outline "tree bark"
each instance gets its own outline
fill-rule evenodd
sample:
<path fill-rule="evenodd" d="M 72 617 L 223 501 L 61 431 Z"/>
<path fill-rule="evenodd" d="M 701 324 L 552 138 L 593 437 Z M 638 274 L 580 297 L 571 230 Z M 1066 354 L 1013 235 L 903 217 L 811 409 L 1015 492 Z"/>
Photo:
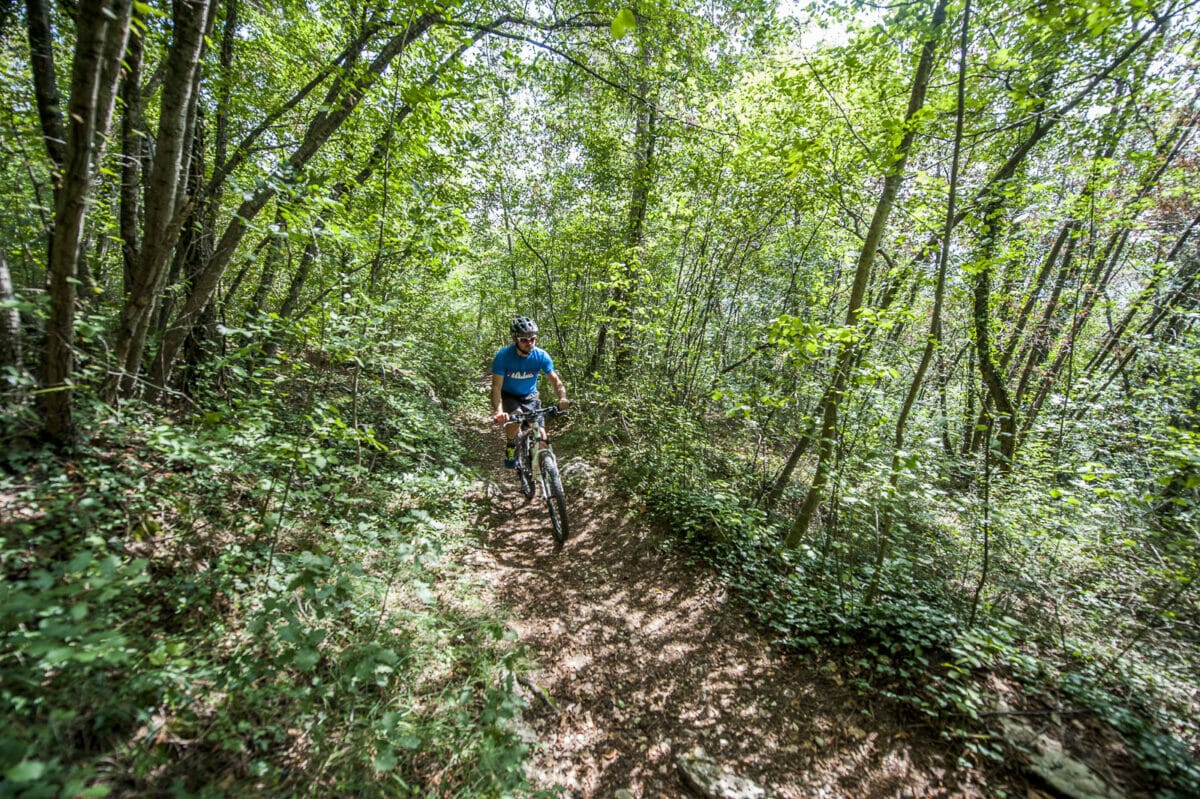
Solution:
<path fill-rule="evenodd" d="M 149 185 L 146 196 L 144 234 L 136 265 L 131 271 L 131 284 L 116 335 L 116 360 L 122 375 L 105 390 L 109 397 L 130 394 L 139 371 L 147 334 L 162 287 L 168 261 L 178 239 L 182 224 L 182 188 L 186 183 L 185 157 L 190 155 L 189 148 L 193 133 L 188 126 L 194 124 L 193 99 L 200 56 L 202 51 L 209 10 L 208 0 L 181 0 L 174 5 L 173 37 L 165 73 L 153 161 L 150 167 Z"/>
<path fill-rule="evenodd" d="M 146 136 L 141 84 L 144 53 L 143 34 L 139 31 L 130 37 L 126 58 L 126 72 L 121 84 L 122 116 L 122 148 L 119 223 L 119 231 L 122 243 L 123 270 L 122 297 L 127 296 L 132 289 L 132 278 L 140 253 L 140 227 L 142 179 L 146 158 Z"/>
<path fill-rule="evenodd" d="M 44 146 L 50 159 L 55 178 L 54 183 L 56 190 L 61 184 L 62 174 L 66 160 L 66 136 L 54 62 L 53 39 L 49 8 L 46 0 L 27 0 L 27 27 L 31 56 L 31 67 L 36 101 Z"/>
<path fill-rule="evenodd" d="M 20 311 L 15 307 L 0 310 L 0 372 L 9 371 L 14 380 L 23 372 L 23 347 Z M 16 299 L 10 272 L 3 250 L 0 248 L 0 303 L 12 303 Z M 0 379 L 0 386 L 9 381 Z"/>
<path fill-rule="evenodd" d="M 56 202 L 54 229 L 49 266 L 50 315 L 47 323 L 42 385 L 41 408 L 45 432 L 55 443 L 66 444 L 74 438 L 74 427 L 71 409 L 70 377 L 73 367 L 73 357 L 76 280 L 92 167 L 93 145 L 99 133 L 97 122 L 111 118 L 111 110 L 97 107 L 100 97 L 115 97 L 115 91 L 107 91 L 101 87 L 101 76 L 115 76 L 116 70 L 106 69 L 102 61 L 106 53 L 111 57 L 123 57 L 123 43 L 121 48 L 110 46 L 110 39 L 125 42 L 129 25 L 129 3 L 82 0 L 78 8 L 67 135 L 61 187 Z"/>

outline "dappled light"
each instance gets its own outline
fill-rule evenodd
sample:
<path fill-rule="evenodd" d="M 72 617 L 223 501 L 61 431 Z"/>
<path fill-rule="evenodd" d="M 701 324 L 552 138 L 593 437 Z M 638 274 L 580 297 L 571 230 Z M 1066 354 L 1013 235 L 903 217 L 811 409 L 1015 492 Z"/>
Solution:
<path fill-rule="evenodd" d="M 0 797 L 250 796 L 457 799 L 836 799 L 930 797 L 1145 799 L 1200 794 L 1200 0 L 620 1 L 27 0 L 0 4 L 0 704 Z"/>
<path fill-rule="evenodd" d="M 463 432 L 478 475 L 474 528 L 479 548 L 469 559 L 471 573 L 511 615 L 508 626 L 531 661 L 523 722 L 534 749 L 528 769 L 535 788 L 561 785 L 574 796 L 606 797 L 624 789 L 639 797 L 680 796 L 683 789 L 676 767 L 676 757 L 698 745 L 736 772 L 755 779 L 777 797 L 987 796 L 1009 784 L 1006 774 L 959 772 L 948 781 L 951 752 L 927 725 L 867 705 L 838 675 L 775 647 L 754 627 L 715 574 L 698 569 L 652 531 L 636 511 L 637 499 L 612 491 L 606 475 L 595 475 L 602 485 L 568 494 L 574 535 L 556 551 L 540 496 L 528 503 L 520 495 L 514 475 L 500 466 L 497 436 L 481 424 Z M 556 446 L 561 463 L 587 457 Z"/>

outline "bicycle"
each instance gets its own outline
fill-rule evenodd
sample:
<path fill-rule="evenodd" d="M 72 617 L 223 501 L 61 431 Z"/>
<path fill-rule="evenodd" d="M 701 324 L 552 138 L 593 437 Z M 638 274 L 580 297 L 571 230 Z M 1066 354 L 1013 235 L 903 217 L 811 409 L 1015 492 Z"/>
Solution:
<path fill-rule="evenodd" d="M 536 487 L 540 486 L 551 519 L 552 529 L 556 544 L 560 545 L 570 536 L 565 496 L 556 460 L 548 439 L 540 447 L 534 446 L 539 438 L 536 420 L 541 417 L 567 413 L 555 405 L 550 405 L 531 412 L 517 412 L 509 415 L 509 422 L 520 422 L 520 427 L 516 443 L 516 467 L 523 495 L 528 499 L 533 499 Z"/>

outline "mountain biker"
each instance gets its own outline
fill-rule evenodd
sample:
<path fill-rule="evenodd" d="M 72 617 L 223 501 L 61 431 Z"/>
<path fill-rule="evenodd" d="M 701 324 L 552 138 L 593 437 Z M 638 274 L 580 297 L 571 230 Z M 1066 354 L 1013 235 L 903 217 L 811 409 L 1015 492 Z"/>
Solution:
<path fill-rule="evenodd" d="M 565 409 L 570 405 L 566 390 L 549 354 L 536 346 L 538 326 L 533 319 L 520 315 L 512 321 L 510 328 L 513 343 L 500 349 L 493 358 L 491 396 L 495 422 L 500 423 L 507 422 L 515 411 L 530 412 L 538 410 L 541 406 L 537 385 L 539 375 L 544 373 L 557 394 L 559 407 Z M 516 439 L 520 424 L 513 422 L 504 426 L 506 443 L 504 465 L 508 468 L 516 468 Z M 544 421 L 540 416 L 537 421 L 540 440 L 545 441 Z"/>

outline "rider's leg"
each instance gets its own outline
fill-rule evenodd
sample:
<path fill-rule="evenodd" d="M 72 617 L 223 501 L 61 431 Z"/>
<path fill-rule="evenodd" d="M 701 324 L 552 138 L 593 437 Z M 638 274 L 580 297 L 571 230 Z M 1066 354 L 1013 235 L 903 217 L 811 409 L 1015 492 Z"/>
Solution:
<path fill-rule="evenodd" d="M 516 468 L 516 443 L 520 422 L 510 422 L 504 425 L 505 447 L 504 464 L 505 468 Z M 505 412 L 511 413 L 518 409 L 518 403 L 506 396 L 502 399 Z"/>
<path fill-rule="evenodd" d="M 519 425 L 515 423 L 510 424 L 506 424 L 504 428 L 505 440 L 506 438 L 504 465 L 508 468 L 515 468 L 516 464 L 516 441 Z"/>

